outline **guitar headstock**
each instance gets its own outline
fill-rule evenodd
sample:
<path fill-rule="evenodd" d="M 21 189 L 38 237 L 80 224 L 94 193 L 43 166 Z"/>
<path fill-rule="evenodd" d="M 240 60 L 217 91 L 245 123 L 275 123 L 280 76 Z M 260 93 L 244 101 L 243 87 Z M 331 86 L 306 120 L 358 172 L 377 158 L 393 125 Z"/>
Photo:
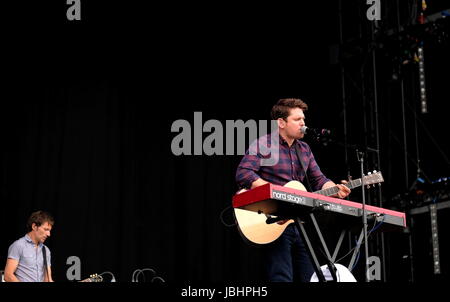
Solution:
<path fill-rule="evenodd" d="M 103 277 L 97 274 L 93 274 L 88 278 L 81 281 L 83 282 L 103 282 Z"/>
<path fill-rule="evenodd" d="M 377 172 L 375 169 L 373 172 L 369 172 L 368 175 L 367 175 L 363 177 L 363 183 L 368 186 L 372 184 L 377 184 L 384 182 L 383 176 L 382 175 L 380 171 Z"/>

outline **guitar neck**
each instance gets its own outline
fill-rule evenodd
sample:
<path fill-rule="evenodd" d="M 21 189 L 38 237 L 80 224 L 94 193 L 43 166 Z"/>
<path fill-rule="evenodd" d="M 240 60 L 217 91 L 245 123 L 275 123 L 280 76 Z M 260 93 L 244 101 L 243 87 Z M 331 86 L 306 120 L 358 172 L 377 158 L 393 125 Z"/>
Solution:
<path fill-rule="evenodd" d="M 334 186 L 329 188 L 320 190 L 313 193 L 322 194 L 320 195 L 330 196 L 338 193 L 339 190 L 337 186 Z M 350 189 L 352 189 L 361 186 L 361 178 L 358 178 L 360 179 L 353 180 L 344 185 Z"/>

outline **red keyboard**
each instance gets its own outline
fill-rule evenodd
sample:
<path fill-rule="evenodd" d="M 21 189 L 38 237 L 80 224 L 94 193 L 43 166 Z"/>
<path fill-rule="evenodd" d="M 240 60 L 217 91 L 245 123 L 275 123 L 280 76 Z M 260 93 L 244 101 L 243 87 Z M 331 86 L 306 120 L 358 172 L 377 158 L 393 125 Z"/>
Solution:
<path fill-rule="evenodd" d="M 233 198 L 233 207 L 276 216 L 295 216 L 308 213 L 312 210 L 318 213 L 339 217 L 343 219 L 348 218 L 354 221 L 358 221 L 362 220 L 363 210 L 363 204 L 342 199 L 335 198 L 272 184 L 268 184 L 237 194 Z M 366 205 L 365 209 L 368 219 L 373 218 L 384 225 L 382 229 L 390 229 L 385 226 L 390 226 L 396 228 L 402 228 L 406 227 L 406 220 L 405 213 L 368 205 Z"/>

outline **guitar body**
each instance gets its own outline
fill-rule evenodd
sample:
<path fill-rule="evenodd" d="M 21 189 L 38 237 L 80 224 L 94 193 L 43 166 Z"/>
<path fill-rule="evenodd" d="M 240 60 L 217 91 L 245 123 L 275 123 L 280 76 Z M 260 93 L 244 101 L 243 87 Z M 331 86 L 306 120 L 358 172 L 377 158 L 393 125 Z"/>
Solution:
<path fill-rule="evenodd" d="M 277 222 L 268 224 L 266 221 L 268 217 L 264 214 L 246 210 L 234 208 L 234 213 L 238 228 L 243 238 L 249 242 L 247 243 L 261 244 L 261 245 L 270 243 L 279 238 L 289 224 L 293 223 L 295 221 L 291 219 L 282 224 L 276 223 Z M 302 183 L 298 181 L 291 181 L 284 185 L 286 187 L 306 191 L 306 189 Z M 239 193 L 246 191 L 245 189 L 238 192 Z"/>

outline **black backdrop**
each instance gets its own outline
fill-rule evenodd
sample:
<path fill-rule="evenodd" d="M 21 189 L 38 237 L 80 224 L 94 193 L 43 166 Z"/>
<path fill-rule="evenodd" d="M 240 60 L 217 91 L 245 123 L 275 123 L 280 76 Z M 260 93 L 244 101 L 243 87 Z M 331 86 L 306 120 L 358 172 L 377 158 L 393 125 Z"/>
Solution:
<path fill-rule="evenodd" d="M 116 5 L 86 6 L 85 20 L 79 25 L 69 23 L 59 16 L 61 8 L 51 8 L 44 16 L 50 16 L 45 25 L 34 26 L 39 17 L 30 13 L 21 16 L 31 22 L 7 34 L 6 65 L 2 93 L 2 162 L 1 193 L 3 218 L 0 223 L 5 233 L 0 242 L 0 257 L 5 260 L 9 244 L 24 234 L 26 218 L 33 210 L 44 209 L 55 215 L 56 223 L 48 244 L 52 251 L 52 266 L 55 280 L 64 281 L 69 256 L 80 256 L 83 277 L 95 272 L 112 271 L 119 281 L 130 281 L 134 269 L 150 267 L 168 281 L 192 280 L 197 281 L 257 280 L 261 278 L 259 250 L 245 246 L 234 227 L 226 227 L 221 220 L 221 213 L 229 206 L 236 187 L 233 176 L 241 156 L 174 156 L 169 148 L 174 134 L 169 129 L 176 119 L 193 120 L 193 111 L 202 111 L 204 120 L 268 119 L 271 106 L 281 97 L 301 97 L 311 106 L 306 118 L 311 126 L 331 128 L 342 140 L 343 115 L 339 66 L 329 63 L 329 45 L 338 42 L 337 3 L 324 11 L 320 3 L 311 3 L 299 9 L 266 5 L 250 7 L 224 6 L 199 12 L 206 7 L 180 7 L 140 9 Z M 404 190 L 401 142 L 392 139 L 391 130 L 400 132 L 398 94 L 382 72 L 380 76 L 381 101 L 382 166 L 387 171 L 386 200 Z M 446 136 L 444 126 L 447 76 L 441 72 L 448 70 L 447 50 L 440 45 L 433 56 L 436 60 L 428 68 L 433 95 L 424 122 L 445 154 L 449 153 L 444 144 Z M 334 181 L 346 178 L 347 169 L 356 177 L 359 173 L 356 157 L 350 154 L 349 167 L 344 164 L 342 147 L 324 146 L 310 142 L 322 169 Z M 448 166 L 439 151 L 427 142 L 427 133 L 421 133 L 424 167 L 431 178 L 445 176 Z M 350 142 L 363 144 L 361 96 L 352 95 L 347 114 L 351 133 Z M 223 218 L 227 223 L 232 222 L 231 212 L 225 211 Z M 396 279 L 405 280 L 406 273 L 398 272 Z M 359 191 L 355 191 L 352 200 L 359 200 Z M 391 253 L 400 260 L 402 252 Z M 416 101 L 412 97 L 406 101 L 414 105 Z M 410 168 L 411 181 L 416 172 Z"/>

